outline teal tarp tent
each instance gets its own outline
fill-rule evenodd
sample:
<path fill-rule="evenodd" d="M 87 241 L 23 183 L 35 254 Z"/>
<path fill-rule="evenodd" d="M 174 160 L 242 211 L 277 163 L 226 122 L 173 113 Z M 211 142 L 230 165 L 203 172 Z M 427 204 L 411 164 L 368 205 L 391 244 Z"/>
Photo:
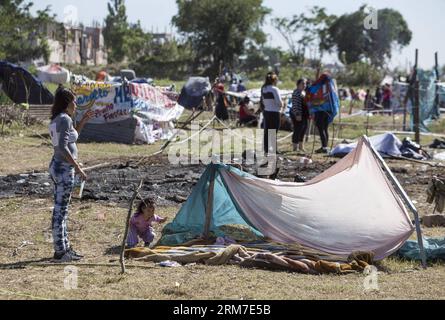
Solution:
<path fill-rule="evenodd" d="M 226 187 L 220 174 L 219 169 L 223 168 L 234 171 L 241 176 L 248 176 L 248 174 L 233 167 L 220 164 L 210 164 L 207 168 L 194 188 L 192 193 L 183 205 L 173 221 L 164 227 L 162 236 L 158 244 L 161 245 L 176 245 L 181 244 L 196 238 L 204 234 L 206 227 L 206 221 L 208 221 L 208 231 L 212 233 L 216 236 L 224 236 L 224 232 L 219 228 L 226 225 L 239 225 L 246 226 L 258 236 L 262 236 L 260 232 L 253 227 L 244 216 L 233 200 L 229 190 Z M 210 209 L 210 217 L 206 220 L 209 191 L 212 179 L 214 181 L 213 190 L 213 202 Z"/>

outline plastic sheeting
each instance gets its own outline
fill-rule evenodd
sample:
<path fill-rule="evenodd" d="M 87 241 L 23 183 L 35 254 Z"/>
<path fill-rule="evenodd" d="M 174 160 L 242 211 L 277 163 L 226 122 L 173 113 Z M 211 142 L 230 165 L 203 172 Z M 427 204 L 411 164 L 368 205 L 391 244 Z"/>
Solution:
<path fill-rule="evenodd" d="M 190 196 L 172 223 L 164 229 L 161 244 L 172 243 L 198 235 L 203 232 L 206 213 L 208 188 L 211 178 L 211 171 L 215 172 L 214 206 L 211 221 L 211 230 L 220 230 L 222 225 L 235 223 L 246 225 L 272 240 L 284 243 L 298 243 L 317 250 L 337 255 L 346 256 L 355 251 L 373 251 L 377 260 L 382 259 L 396 251 L 410 236 L 414 229 L 407 212 L 400 198 L 385 175 L 366 140 L 362 139 L 354 150 L 332 167 L 317 177 L 306 183 L 290 183 L 260 179 L 224 165 L 210 165 Z"/>
<path fill-rule="evenodd" d="M 75 119 L 80 120 L 84 113 L 89 110 L 94 111 L 94 117 L 89 121 L 88 125 L 107 125 L 125 121 L 132 118 L 137 118 L 134 135 L 136 142 L 152 143 L 160 139 L 169 139 L 173 134 L 173 120 L 177 120 L 185 109 L 161 90 L 148 84 L 88 82 L 89 83 L 78 84 L 72 85 L 77 95 L 77 103 L 78 107 Z M 96 137 L 101 141 L 118 141 L 109 133 L 110 139 L 108 140 L 104 137 Z M 98 135 L 107 134 L 108 130 L 104 129 Z M 90 135 L 89 139 L 94 141 L 94 135 Z"/>
<path fill-rule="evenodd" d="M 2 89 L 7 96 L 15 103 L 26 103 L 34 105 L 48 105 L 53 104 L 54 98 L 52 94 L 41 82 L 25 69 L 14 64 L 4 61 L 0 61 L 0 82 L 2 85 Z"/>
<path fill-rule="evenodd" d="M 438 238 L 423 238 L 423 246 L 425 251 L 426 259 L 429 260 L 439 260 L 437 259 L 445 260 L 445 238 L 442 239 Z M 413 260 L 421 260 L 420 248 L 417 240 L 409 240 L 398 250 L 397 254 L 403 258 Z"/>
<path fill-rule="evenodd" d="M 58 65 L 54 64 L 53 65 L 49 65 L 37 68 L 38 72 L 38 77 L 40 81 L 45 82 L 59 84 L 64 84 L 69 82 L 70 80 L 70 72 L 66 69 Z"/>
<path fill-rule="evenodd" d="M 200 105 L 204 97 L 210 92 L 211 88 L 210 81 L 209 83 L 209 78 L 199 77 L 191 77 L 184 86 L 181 91 L 180 95 L 178 99 L 178 103 L 188 109 L 198 108 Z"/>
<path fill-rule="evenodd" d="M 436 79 L 437 79 L 435 71 L 427 71 L 419 69 L 417 72 L 419 81 L 419 87 L 420 117 L 420 129 L 424 132 L 428 132 L 428 126 L 432 120 L 438 119 L 440 115 L 439 107 L 436 103 Z M 413 121 L 413 114 L 412 119 Z"/>
<path fill-rule="evenodd" d="M 369 138 L 370 141 L 373 147 L 384 157 L 392 156 L 396 157 L 400 157 L 402 155 L 400 150 L 402 143 L 394 134 L 390 133 L 384 133 L 386 134 L 377 135 Z M 351 143 L 349 144 L 340 144 L 335 147 L 330 153 L 331 156 L 343 156 L 351 152 L 357 147 L 357 143 Z"/>

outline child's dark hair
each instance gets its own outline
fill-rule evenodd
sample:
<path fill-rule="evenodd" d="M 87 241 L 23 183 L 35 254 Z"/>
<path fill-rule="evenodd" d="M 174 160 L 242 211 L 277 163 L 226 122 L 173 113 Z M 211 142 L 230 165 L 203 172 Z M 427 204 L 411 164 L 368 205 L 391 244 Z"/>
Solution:
<path fill-rule="evenodd" d="M 146 208 L 155 208 L 155 204 L 153 199 L 149 198 L 144 198 L 146 199 L 141 200 L 139 204 L 138 203 L 137 212 L 135 213 L 139 214 L 143 212 L 141 211 Z"/>
<path fill-rule="evenodd" d="M 52 107 L 51 114 L 51 120 L 54 120 L 59 114 L 67 110 L 69 104 L 75 100 L 75 94 L 69 89 L 62 86 L 59 86 L 55 94 L 54 103 Z"/>

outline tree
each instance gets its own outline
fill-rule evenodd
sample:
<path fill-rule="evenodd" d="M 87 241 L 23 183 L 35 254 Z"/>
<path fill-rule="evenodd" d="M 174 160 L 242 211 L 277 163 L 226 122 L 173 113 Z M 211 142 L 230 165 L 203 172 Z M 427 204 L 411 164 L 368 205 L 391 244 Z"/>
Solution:
<path fill-rule="evenodd" d="M 342 62 L 347 64 L 369 59 L 373 66 L 380 66 L 392 57 L 392 49 L 396 46 L 402 48 L 410 43 L 412 37 L 412 33 L 402 15 L 397 11 L 390 9 L 382 9 L 377 11 L 378 23 L 378 30 L 364 28 L 364 21 L 367 16 L 367 6 L 361 6 L 358 11 L 340 16 L 330 27 L 328 36 L 326 40 L 329 46 L 336 46 L 339 58 Z"/>
<path fill-rule="evenodd" d="M 329 28 L 335 20 L 336 16 L 327 14 L 325 8 L 315 6 L 310 9 L 309 15 L 302 13 L 291 18 L 273 18 L 272 23 L 275 28 L 285 40 L 289 48 L 293 60 L 300 65 L 305 61 L 306 54 L 308 50 L 319 53 L 310 57 L 313 59 L 317 59 L 321 61 L 325 52 L 330 52 L 332 48 L 328 44 L 326 41 L 328 34 Z"/>
<path fill-rule="evenodd" d="M 109 58 L 111 62 L 120 62 L 126 57 L 125 45 L 124 45 L 126 34 L 129 28 L 127 20 L 126 9 L 124 0 L 111 0 L 108 4 L 108 14 L 105 20 L 105 26 L 103 31 L 105 44 L 108 49 L 109 53 Z"/>
<path fill-rule="evenodd" d="M 49 50 L 46 39 L 46 31 L 45 26 L 50 22 L 54 22 L 54 17 L 50 15 L 50 8 L 48 7 L 44 10 L 39 10 L 34 18 L 31 14 L 30 10 L 34 3 L 21 0 L 0 0 L 0 60 L 7 60 L 11 62 L 22 62 L 43 57 L 46 62 L 49 57 Z"/>
<path fill-rule="evenodd" d="M 196 62 L 205 63 L 209 66 L 206 73 L 210 75 L 214 75 L 219 72 L 220 65 L 232 67 L 234 65 L 236 58 L 244 53 L 248 41 L 258 44 L 265 43 L 266 37 L 261 28 L 266 15 L 271 11 L 262 5 L 263 0 L 245 0 L 241 1 L 225 0 L 214 1 L 212 0 L 177 0 L 178 12 L 172 19 L 173 23 L 185 37 L 189 40 L 196 52 Z"/>

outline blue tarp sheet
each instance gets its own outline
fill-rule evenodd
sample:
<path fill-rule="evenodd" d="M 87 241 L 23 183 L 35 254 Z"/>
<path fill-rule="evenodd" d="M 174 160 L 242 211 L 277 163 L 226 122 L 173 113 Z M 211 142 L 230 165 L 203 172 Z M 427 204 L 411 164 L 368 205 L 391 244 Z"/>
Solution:
<path fill-rule="evenodd" d="M 219 172 L 220 167 L 224 167 L 236 172 L 241 175 L 247 175 L 235 168 L 226 166 L 221 164 L 212 164 L 207 167 L 188 199 L 183 205 L 173 221 L 163 228 L 163 234 L 158 244 L 161 245 L 176 245 L 181 244 L 196 238 L 203 234 L 206 219 L 205 215 L 207 204 L 208 191 L 212 174 L 212 170 L 215 175 L 213 206 L 213 211 L 209 231 L 216 236 L 225 236 L 224 232 L 219 228 L 226 225 L 241 225 L 247 227 L 258 236 L 263 236 L 244 217 L 243 213 L 235 204 Z"/>
<path fill-rule="evenodd" d="M 445 260 L 445 238 L 442 239 L 438 238 L 423 238 L 423 244 L 427 260 Z M 403 258 L 411 260 L 421 260 L 420 249 L 417 240 L 409 240 L 398 250 L 397 254 Z"/>
<path fill-rule="evenodd" d="M 206 95 L 210 92 L 211 86 L 208 78 L 198 77 L 191 77 L 182 89 L 180 95 L 178 99 L 178 104 L 188 109 L 198 108 Z"/>
<path fill-rule="evenodd" d="M 46 105 L 53 104 L 54 98 L 52 94 L 41 82 L 25 69 L 14 64 L 4 61 L 0 61 L 0 82 L 2 85 L 2 89 L 7 96 L 15 103 L 27 103 L 35 105 Z"/>

